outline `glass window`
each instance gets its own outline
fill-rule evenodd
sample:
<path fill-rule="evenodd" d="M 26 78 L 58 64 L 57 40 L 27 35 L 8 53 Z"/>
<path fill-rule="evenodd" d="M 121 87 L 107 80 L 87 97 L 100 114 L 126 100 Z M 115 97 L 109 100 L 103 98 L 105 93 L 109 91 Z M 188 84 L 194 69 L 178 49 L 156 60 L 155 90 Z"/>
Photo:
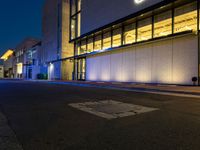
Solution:
<path fill-rule="evenodd" d="M 197 29 L 197 4 L 196 2 L 194 3 L 188 4 L 186 5 L 175 9 L 174 27 L 174 33 L 177 33 L 189 30 L 192 30 L 196 31 Z"/>
<path fill-rule="evenodd" d="M 71 39 L 74 39 L 76 36 L 76 17 L 73 17 L 71 20 Z"/>
<path fill-rule="evenodd" d="M 117 29 L 113 30 L 113 38 L 112 45 L 113 43 L 112 47 L 116 47 L 121 46 L 122 30 L 120 27 L 119 29 Z"/>
<path fill-rule="evenodd" d="M 78 10 L 76 11 L 80 11 L 81 9 L 81 0 L 77 0 L 78 6 L 77 4 L 78 8 L 77 7 Z"/>
<path fill-rule="evenodd" d="M 106 49 L 111 48 L 111 32 L 106 32 L 108 33 L 104 33 L 103 36 L 103 49 Z"/>
<path fill-rule="evenodd" d="M 95 35 L 95 42 L 94 47 L 94 51 L 97 51 L 102 49 L 102 44 L 101 35 L 97 35 L 96 37 Z"/>
<path fill-rule="evenodd" d="M 77 42 L 75 45 L 75 55 L 79 55 L 80 51 L 80 42 Z"/>
<path fill-rule="evenodd" d="M 87 51 L 88 53 L 93 52 L 93 38 L 89 38 L 88 41 Z"/>
<path fill-rule="evenodd" d="M 76 12 L 76 0 L 71 0 L 71 15 L 74 15 Z"/>
<path fill-rule="evenodd" d="M 86 40 L 82 40 L 81 43 L 81 47 L 79 55 L 80 54 L 85 54 L 87 51 Z"/>
<path fill-rule="evenodd" d="M 78 19 L 77 20 L 77 37 L 79 37 L 81 33 L 81 14 L 79 12 L 77 15 Z"/>
<path fill-rule="evenodd" d="M 81 33 L 81 12 L 80 14 L 81 10 L 81 0 L 71 0 L 71 7 L 70 5 L 71 10 L 71 14 L 70 18 L 71 26 L 70 28 L 72 29 L 70 31 L 71 37 L 70 36 L 71 40 L 77 38 L 75 37 L 79 37 Z"/>
<path fill-rule="evenodd" d="M 136 28 L 135 23 L 133 23 L 124 27 L 124 39 L 123 43 L 126 44 L 130 44 L 135 42 L 136 40 L 136 33 L 135 26 Z"/>
<path fill-rule="evenodd" d="M 166 12 L 165 12 L 161 14 L 155 16 L 154 19 L 154 37 L 159 37 L 166 36 L 170 34 L 172 34 L 172 11 L 168 11 Z"/>
<path fill-rule="evenodd" d="M 147 19 L 142 20 L 138 22 L 138 35 L 137 40 L 138 42 L 141 41 L 147 40 L 152 38 L 152 20 L 151 18 L 147 18 Z"/>

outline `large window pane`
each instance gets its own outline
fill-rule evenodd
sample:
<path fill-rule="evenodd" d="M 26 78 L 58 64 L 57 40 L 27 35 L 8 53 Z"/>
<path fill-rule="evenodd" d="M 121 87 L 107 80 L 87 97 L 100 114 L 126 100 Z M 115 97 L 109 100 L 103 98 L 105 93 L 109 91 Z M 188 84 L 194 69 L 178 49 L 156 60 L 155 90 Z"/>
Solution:
<path fill-rule="evenodd" d="M 76 12 L 76 0 L 71 0 L 71 15 L 74 15 Z"/>
<path fill-rule="evenodd" d="M 73 17 L 71 20 L 71 39 L 74 39 L 76 36 L 76 17 Z"/>
<path fill-rule="evenodd" d="M 120 27 L 119 29 L 117 29 L 113 30 L 113 38 L 112 45 L 113 43 L 112 47 L 116 47 L 121 46 L 122 30 Z"/>
<path fill-rule="evenodd" d="M 138 42 L 141 41 L 147 40 L 152 38 L 152 19 L 150 18 L 148 18 L 144 20 L 138 22 L 138 35 L 137 40 Z"/>
<path fill-rule="evenodd" d="M 136 40 L 136 36 L 135 23 L 133 23 L 124 27 L 124 42 L 122 43 L 126 44 L 130 44 L 135 42 Z"/>
<path fill-rule="evenodd" d="M 88 40 L 88 44 L 87 51 L 88 53 L 93 52 L 93 38 L 89 38 Z"/>
<path fill-rule="evenodd" d="M 81 14 L 79 12 L 77 15 L 78 19 L 77 20 L 77 37 L 79 37 L 81 33 Z"/>
<path fill-rule="evenodd" d="M 154 24 L 154 37 L 157 37 L 166 36 L 170 34 L 172 34 L 172 11 L 168 11 L 168 12 L 163 13 L 155 16 L 154 21 L 155 21 Z"/>
<path fill-rule="evenodd" d="M 85 54 L 87 51 L 86 40 L 82 40 L 81 43 L 81 47 L 79 55 L 80 54 Z"/>
<path fill-rule="evenodd" d="M 102 49 L 102 46 L 101 35 L 97 35 L 96 37 L 95 35 L 95 42 L 94 47 L 94 51 L 97 51 Z"/>
<path fill-rule="evenodd" d="M 81 9 L 81 0 L 77 0 L 77 11 L 80 11 Z"/>
<path fill-rule="evenodd" d="M 195 3 L 197 2 L 193 3 L 180 7 L 176 9 L 175 10 L 174 27 L 174 32 L 176 33 L 185 31 L 189 30 L 193 30 L 196 31 L 197 29 L 197 3 Z"/>
<path fill-rule="evenodd" d="M 103 38 L 103 49 L 106 49 L 111 48 L 111 32 L 106 32 L 108 33 L 104 33 Z"/>
<path fill-rule="evenodd" d="M 80 42 L 77 42 L 75 45 L 75 55 L 79 55 L 80 51 L 80 46 L 81 48 Z"/>

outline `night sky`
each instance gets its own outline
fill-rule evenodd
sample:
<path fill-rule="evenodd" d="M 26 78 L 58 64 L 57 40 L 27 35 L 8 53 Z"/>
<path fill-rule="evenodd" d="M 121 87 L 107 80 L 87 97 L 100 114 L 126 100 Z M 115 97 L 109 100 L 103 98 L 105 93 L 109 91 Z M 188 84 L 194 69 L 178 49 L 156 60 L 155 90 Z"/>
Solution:
<path fill-rule="evenodd" d="M 15 46 L 25 38 L 28 37 L 35 37 L 41 39 L 41 26 L 42 8 L 45 0 L 2 0 L 0 6 L 0 56 L 6 49 L 11 48 L 15 48 Z"/>

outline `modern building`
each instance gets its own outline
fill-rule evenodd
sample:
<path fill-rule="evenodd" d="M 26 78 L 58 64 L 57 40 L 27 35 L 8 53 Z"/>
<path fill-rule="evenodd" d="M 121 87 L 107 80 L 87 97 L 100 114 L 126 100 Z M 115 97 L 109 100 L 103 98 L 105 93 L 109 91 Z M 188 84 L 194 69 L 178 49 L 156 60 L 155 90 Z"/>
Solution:
<path fill-rule="evenodd" d="M 26 71 L 27 66 L 26 68 L 26 66 L 30 64 L 26 64 L 26 58 L 27 54 L 26 56 L 28 50 L 34 46 L 39 42 L 40 42 L 39 40 L 32 38 L 27 38 L 21 42 L 15 49 L 15 56 L 13 62 L 13 68 L 14 78 L 23 79 L 25 79 L 27 74 Z"/>
<path fill-rule="evenodd" d="M 45 3 L 43 10 L 42 29 L 42 57 L 41 61 L 43 70 L 45 72 L 46 70 L 48 74 L 48 78 L 51 80 L 72 80 L 73 76 L 73 68 L 74 44 L 68 42 L 70 41 L 69 34 L 70 25 L 69 20 L 69 16 L 70 1 L 68 0 L 46 0 Z M 72 59 L 68 58 L 72 57 Z"/>
<path fill-rule="evenodd" d="M 70 42 L 74 44 L 74 80 L 104 81 L 130 82 L 143 83 L 183 84 L 192 84 L 192 77 L 200 77 L 200 56 L 199 33 L 200 25 L 199 20 L 200 12 L 199 10 L 200 4 L 199 0 L 108 0 L 71 0 L 70 5 Z M 55 57 L 60 56 L 60 51 L 52 55 Z M 69 39 L 65 37 L 65 42 Z"/>
<path fill-rule="evenodd" d="M 14 51 L 12 49 L 8 49 L 1 57 L 1 58 L 4 62 L 3 61 L 4 73 L 4 78 L 12 78 L 14 77 L 13 68 L 14 55 Z"/>

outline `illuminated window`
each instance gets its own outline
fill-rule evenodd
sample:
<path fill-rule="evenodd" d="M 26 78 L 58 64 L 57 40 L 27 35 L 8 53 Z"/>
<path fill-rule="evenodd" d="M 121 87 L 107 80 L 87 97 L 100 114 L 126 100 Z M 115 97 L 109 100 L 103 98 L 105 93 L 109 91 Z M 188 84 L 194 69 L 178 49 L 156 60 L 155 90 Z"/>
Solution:
<path fill-rule="evenodd" d="M 76 17 L 72 17 L 71 20 L 71 39 L 74 39 L 76 36 Z"/>
<path fill-rule="evenodd" d="M 76 39 L 74 38 L 79 37 L 81 32 L 80 33 L 81 29 L 81 0 L 71 0 L 70 3 L 70 8 L 71 12 L 70 21 L 71 26 L 69 27 L 71 28 L 70 31 L 70 38 L 72 39 Z"/>
<path fill-rule="evenodd" d="M 176 9 L 175 10 L 174 27 L 174 33 L 175 33 L 191 30 L 196 31 L 197 29 L 197 5 L 196 3 L 197 2 L 193 3 L 180 7 Z"/>
<path fill-rule="evenodd" d="M 138 42 L 141 41 L 147 40 L 152 38 L 152 19 L 150 18 L 146 18 L 148 19 L 145 19 L 141 21 L 138 22 L 138 35 L 137 40 Z"/>
<path fill-rule="evenodd" d="M 111 32 L 106 32 L 108 33 L 104 33 L 103 36 L 103 49 L 106 49 L 111 48 Z"/>
<path fill-rule="evenodd" d="M 18 63 L 17 66 L 17 74 L 22 74 L 23 68 L 23 64 L 22 63 Z"/>
<path fill-rule="evenodd" d="M 163 13 L 155 16 L 154 19 L 155 23 L 154 21 L 154 37 L 159 37 L 166 36 L 172 34 L 172 11 L 168 11 L 168 12 Z"/>
<path fill-rule="evenodd" d="M 75 55 L 79 55 L 81 46 L 80 47 L 80 42 L 77 42 L 75 45 Z"/>
<path fill-rule="evenodd" d="M 136 36 L 135 23 L 133 23 L 124 27 L 124 44 L 130 44 L 135 42 L 136 40 Z"/>
<path fill-rule="evenodd" d="M 112 45 L 113 43 L 112 47 L 116 47 L 121 46 L 122 30 L 120 27 L 119 29 L 117 29 L 113 30 L 113 38 Z"/>
<path fill-rule="evenodd" d="M 102 48 L 102 46 L 101 35 L 96 35 L 98 36 L 95 36 L 94 51 L 96 51 L 103 49 Z"/>
<path fill-rule="evenodd" d="M 81 46 L 79 54 L 83 54 L 87 52 L 86 40 L 82 40 L 81 42 Z"/>
<path fill-rule="evenodd" d="M 88 41 L 87 51 L 88 53 L 93 52 L 93 38 L 89 38 Z"/>

